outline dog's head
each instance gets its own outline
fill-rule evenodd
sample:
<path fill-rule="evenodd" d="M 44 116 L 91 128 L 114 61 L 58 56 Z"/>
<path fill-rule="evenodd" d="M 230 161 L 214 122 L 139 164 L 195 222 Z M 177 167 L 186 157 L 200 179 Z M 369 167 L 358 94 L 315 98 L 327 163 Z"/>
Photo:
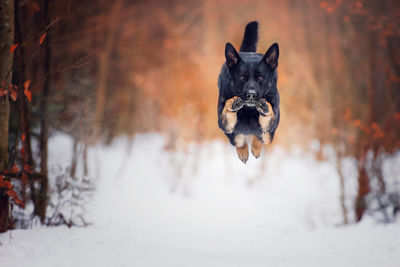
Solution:
<path fill-rule="evenodd" d="M 230 77 L 230 81 L 229 87 L 234 91 L 236 95 L 240 96 L 245 102 L 247 106 L 251 107 L 255 105 L 259 99 L 275 94 L 277 78 L 276 69 L 278 65 L 279 47 L 277 43 L 274 43 L 267 51 L 264 56 L 256 53 L 248 52 L 243 52 L 239 55 L 235 48 L 229 43 L 227 43 L 225 49 L 226 64 L 229 70 Z"/>

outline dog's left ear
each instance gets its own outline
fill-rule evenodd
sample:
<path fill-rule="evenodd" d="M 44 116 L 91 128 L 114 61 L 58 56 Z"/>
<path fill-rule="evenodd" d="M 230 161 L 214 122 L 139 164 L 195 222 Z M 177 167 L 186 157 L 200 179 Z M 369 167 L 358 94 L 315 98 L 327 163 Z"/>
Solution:
<path fill-rule="evenodd" d="M 234 67 L 235 65 L 241 61 L 241 59 L 238 53 L 231 43 L 227 42 L 229 43 L 226 43 L 225 49 L 226 65 L 230 68 Z"/>
<path fill-rule="evenodd" d="M 279 51 L 279 47 L 277 43 L 274 43 L 267 51 L 264 56 L 262 60 L 265 63 L 269 66 L 271 70 L 275 70 L 276 69 L 278 65 Z"/>

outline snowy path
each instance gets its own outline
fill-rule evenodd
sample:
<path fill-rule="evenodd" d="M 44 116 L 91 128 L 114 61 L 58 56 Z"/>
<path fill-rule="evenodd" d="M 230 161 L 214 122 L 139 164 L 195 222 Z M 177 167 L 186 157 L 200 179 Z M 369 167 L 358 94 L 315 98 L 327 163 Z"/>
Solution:
<path fill-rule="evenodd" d="M 400 266 L 400 224 L 386 225 L 377 225 L 368 219 L 361 224 L 344 227 L 336 227 L 342 221 L 338 200 L 338 179 L 333 164 L 317 162 L 310 156 L 295 152 L 288 155 L 279 150 L 269 151 L 263 172 L 261 160 L 250 159 L 247 165 L 241 164 L 236 157 L 234 149 L 218 142 L 200 147 L 191 147 L 186 154 L 163 151 L 164 139 L 155 135 L 136 136 L 132 148 L 126 140 L 121 139 L 110 147 L 97 147 L 89 151 L 91 174 L 99 174 L 99 184 L 90 208 L 89 220 L 95 225 L 87 228 L 36 228 L 25 231 L 20 230 L 0 235 L 0 266 L 57 266 L 142 266 L 146 267 L 171 266 L 308 266 L 382 266 L 395 267 Z M 71 139 L 61 136 L 52 140 L 51 158 L 54 165 L 69 162 L 69 150 Z M 354 190 L 354 184 L 349 181 L 348 190 Z"/>

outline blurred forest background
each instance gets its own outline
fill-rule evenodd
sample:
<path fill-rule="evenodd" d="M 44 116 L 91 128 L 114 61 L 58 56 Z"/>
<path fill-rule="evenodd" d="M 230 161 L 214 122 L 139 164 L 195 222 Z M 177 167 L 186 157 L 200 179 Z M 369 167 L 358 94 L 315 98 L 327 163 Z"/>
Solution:
<path fill-rule="evenodd" d="M 342 190 L 343 223 L 361 220 L 366 210 L 382 213 L 385 222 L 390 222 L 400 208 L 399 188 L 388 186 L 383 176 L 382 167 L 384 159 L 400 149 L 400 3 L 395 0 L 374 1 L 338 0 L 319 1 L 225 0 L 186 1 L 178 0 L 97 1 L 79 0 L 1 0 L 0 67 L 0 231 L 24 226 L 10 208 L 14 204 L 21 206 L 32 202 L 32 214 L 48 225 L 68 223 L 65 218 L 49 219 L 46 215 L 48 192 L 47 145 L 49 136 L 56 131 L 67 133 L 75 139 L 74 149 L 83 146 L 83 162 L 88 147 L 102 141 L 109 143 L 117 136 L 130 136 L 145 132 L 162 132 L 168 139 L 167 149 L 174 150 L 190 142 L 204 142 L 218 138 L 226 141 L 217 124 L 217 77 L 224 60 L 224 44 L 229 41 L 238 48 L 247 22 L 258 19 L 260 25 L 259 53 L 264 53 L 273 42 L 278 42 L 281 50 L 278 86 L 281 96 L 281 123 L 273 143 L 288 148 L 294 145 L 309 149 L 311 143 L 317 140 L 319 145 L 313 151 L 319 159 L 324 160 L 324 145 L 331 145 L 334 151 Z M 345 205 L 344 198 L 346 174 L 342 167 L 342 159 L 352 157 L 358 167 L 358 192 L 353 206 Z M 72 163 L 68 176 L 75 177 L 76 158 Z M 348 218 L 348 209 L 354 209 L 355 218 Z"/>

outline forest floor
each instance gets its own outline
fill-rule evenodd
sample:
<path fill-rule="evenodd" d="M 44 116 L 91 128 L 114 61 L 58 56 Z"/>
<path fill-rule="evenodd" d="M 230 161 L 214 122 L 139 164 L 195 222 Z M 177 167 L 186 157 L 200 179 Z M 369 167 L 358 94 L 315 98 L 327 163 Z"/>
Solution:
<path fill-rule="evenodd" d="M 0 235 L 0 266 L 150 266 L 279 266 L 400 266 L 400 223 L 385 225 L 376 223 L 368 214 L 362 223 L 343 226 L 339 198 L 339 180 L 328 148 L 326 152 L 327 158 L 322 162 L 316 161 L 313 156 L 296 149 L 286 153 L 278 147 L 266 151 L 261 159 L 256 160 L 251 157 L 246 165 L 240 162 L 233 147 L 219 141 L 201 145 L 191 145 L 186 151 L 174 152 L 165 150 L 165 139 L 158 135 L 140 135 L 131 140 L 120 138 L 110 146 L 97 146 L 89 150 L 90 175 L 97 186 L 91 200 L 87 205 L 86 219 L 94 224 L 84 228 L 53 227 L 49 228 L 36 226 L 28 230 L 16 230 Z M 50 169 L 57 170 L 57 165 L 70 165 L 72 141 L 66 135 L 57 135 L 50 140 Z M 353 218 L 352 205 L 356 190 L 356 179 L 350 158 L 344 165 L 348 179 L 346 183 L 346 203 L 349 210 L 349 218 Z M 400 155 L 387 161 L 384 171 L 388 181 L 397 179 L 400 172 Z M 78 172 L 82 171 L 81 161 L 78 166 Z"/>

